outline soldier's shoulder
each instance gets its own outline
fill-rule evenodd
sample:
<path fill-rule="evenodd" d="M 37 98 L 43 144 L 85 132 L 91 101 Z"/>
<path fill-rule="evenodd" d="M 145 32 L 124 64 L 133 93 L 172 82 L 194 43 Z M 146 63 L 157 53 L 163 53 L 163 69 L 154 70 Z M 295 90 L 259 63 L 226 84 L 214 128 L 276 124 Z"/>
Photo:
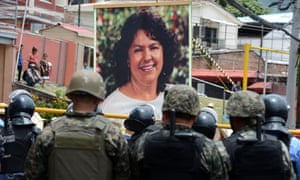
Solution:
<path fill-rule="evenodd" d="M 285 145 L 283 141 L 279 140 L 277 141 L 280 142 L 281 147 L 282 151 L 282 153 L 288 155 L 289 157 L 290 153 L 288 147 Z"/>
<path fill-rule="evenodd" d="M 36 140 L 37 142 L 45 145 L 45 146 L 52 142 L 53 138 L 54 140 L 54 135 L 53 130 L 49 124 L 40 132 L 42 133 L 37 134 Z"/>
<path fill-rule="evenodd" d="M 219 151 L 220 155 L 225 157 L 226 156 L 227 158 L 228 154 L 227 150 L 223 142 L 221 141 L 214 141 L 215 146 L 218 151 Z"/>

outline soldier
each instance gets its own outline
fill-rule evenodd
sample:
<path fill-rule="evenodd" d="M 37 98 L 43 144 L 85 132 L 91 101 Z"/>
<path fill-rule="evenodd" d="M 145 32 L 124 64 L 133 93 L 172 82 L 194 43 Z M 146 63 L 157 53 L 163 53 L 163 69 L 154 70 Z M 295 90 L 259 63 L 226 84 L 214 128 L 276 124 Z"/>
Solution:
<path fill-rule="evenodd" d="M 216 132 L 217 124 L 216 114 L 217 114 L 214 110 L 210 108 L 205 107 L 201 109 L 200 108 L 200 112 L 196 119 L 196 120 L 192 127 L 194 130 L 205 135 L 207 137 L 211 139 L 213 139 Z"/>
<path fill-rule="evenodd" d="M 1 160 L 1 172 L 0 179 L 14 179 L 19 180 L 26 179 L 24 173 L 24 165 L 26 157 L 30 147 L 35 140 L 37 135 L 42 131 L 38 128 L 37 128 L 31 119 L 35 110 L 35 104 L 30 93 L 27 90 L 19 89 L 12 92 L 9 96 L 10 101 L 7 110 L 8 119 L 5 119 L 5 126 L 2 131 L 2 135 L 4 138 L 4 152 L 3 156 Z"/>
<path fill-rule="evenodd" d="M 130 113 L 128 119 L 127 118 L 124 122 L 124 125 L 127 130 L 135 132 L 133 133 L 128 141 L 129 147 L 134 146 L 135 141 L 146 131 L 153 131 L 159 128 L 156 126 L 152 126 L 155 122 L 155 115 L 154 110 L 152 106 L 147 104 L 142 104 L 133 109 Z"/>
<path fill-rule="evenodd" d="M 164 179 L 170 179 L 174 180 L 181 179 L 214 179 L 227 180 L 227 166 L 223 165 L 221 155 L 214 143 L 203 135 L 192 130 L 192 126 L 200 109 L 199 104 L 200 106 L 199 98 L 196 91 L 191 87 L 184 85 L 175 85 L 169 89 L 164 101 L 162 110 L 163 112 L 163 128 L 157 131 L 151 133 L 145 137 L 145 141 L 140 141 L 135 150 L 135 159 L 140 175 L 138 179 L 144 179 L 142 180 L 153 179 L 157 180 Z"/>
<path fill-rule="evenodd" d="M 104 117 L 95 112 L 96 107 L 105 98 L 105 87 L 101 76 L 97 73 L 90 71 L 80 70 L 74 74 L 68 87 L 66 93 L 67 97 L 71 99 L 73 103 L 73 112 L 66 112 L 65 115 L 51 122 L 43 131 L 31 148 L 27 158 L 25 171 L 28 179 L 33 180 L 43 179 L 56 180 L 77 180 L 88 179 L 92 180 L 101 179 L 120 179 L 124 180 L 129 179 L 130 173 L 128 151 L 128 147 L 120 130 Z"/>
<path fill-rule="evenodd" d="M 74 105 L 72 101 L 67 107 L 66 111 L 69 112 L 73 112 L 73 105 Z M 98 105 L 95 110 L 95 112 L 99 114 L 103 114 L 102 109 L 101 111 L 100 105 Z"/>
<path fill-rule="evenodd" d="M 269 94 L 263 97 L 266 109 L 265 112 L 265 117 L 266 121 L 263 126 L 263 129 L 265 133 L 269 134 L 274 136 L 285 143 L 289 149 L 291 160 L 294 166 L 294 170 L 295 170 L 297 176 L 297 180 L 300 180 L 300 140 L 298 139 L 288 132 L 288 130 L 285 126 L 288 116 L 289 105 L 288 105 L 286 100 L 281 96 L 277 94 Z"/>
<path fill-rule="evenodd" d="M 133 154 L 133 153 L 137 147 L 137 145 L 143 141 L 144 141 L 144 137 L 148 135 L 150 133 L 161 128 L 161 124 L 155 124 L 155 118 L 154 107 L 148 104 L 143 104 L 138 106 L 131 111 L 129 115 L 129 118 L 124 121 L 124 125 L 127 130 L 132 131 L 134 132 L 128 140 L 129 149 L 130 153 L 131 167 L 132 176 L 131 180 L 139 179 L 138 178 L 139 174 L 137 169 L 135 169 L 137 166 L 136 161 L 133 160 L 136 159 L 135 154 Z"/>
<path fill-rule="evenodd" d="M 287 147 L 280 141 L 273 137 L 261 133 L 261 125 L 265 111 L 265 107 L 263 99 L 256 93 L 251 91 L 237 91 L 231 95 L 227 103 L 226 110 L 229 117 L 233 133 L 230 137 L 224 139 L 223 142 L 230 156 L 232 169 L 230 172 L 230 179 L 236 180 L 237 179 L 244 179 L 267 180 L 265 179 L 280 180 L 295 179 L 295 176 Z"/>
<path fill-rule="evenodd" d="M 218 115 L 214 108 L 214 104 L 212 103 L 208 103 L 207 107 L 204 107 L 200 109 L 201 112 L 205 112 L 207 113 L 202 113 L 202 115 L 197 117 L 203 119 L 201 118 L 208 117 L 203 121 L 205 122 L 198 124 L 203 127 L 201 127 L 202 131 L 204 130 L 206 132 L 205 135 L 209 135 L 209 137 L 214 136 L 211 138 L 215 141 L 217 141 L 222 140 L 228 136 L 227 134 L 231 134 L 231 130 L 227 129 L 222 129 L 218 127 L 217 126 L 218 119 Z M 198 121 L 196 118 L 196 125 Z M 206 115 L 208 116 L 201 116 L 203 115 L 207 114 Z M 197 131 L 197 126 L 195 130 Z M 208 126 L 210 127 L 207 127 Z M 206 134 L 207 133 L 209 134 Z"/>

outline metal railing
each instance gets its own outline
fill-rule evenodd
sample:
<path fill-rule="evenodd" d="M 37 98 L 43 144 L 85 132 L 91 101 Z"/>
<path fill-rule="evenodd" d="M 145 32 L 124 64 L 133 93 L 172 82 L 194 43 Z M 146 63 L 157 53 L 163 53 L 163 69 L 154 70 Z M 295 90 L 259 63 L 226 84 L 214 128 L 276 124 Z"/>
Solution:
<path fill-rule="evenodd" d="M 15 32 L 17 24 L 18 8 L 17 9 L 18 1 L 16 0 L 2 0 L 4 1 L 0 1 L 0 29 L 5 29 L 14 30 Z"/>
<path fill-rule="evenodd" d="M 53 113 L 58 114 L 62 114 L 66 112 L 66 110 L 64 109 L 45 108 L 40 107 L 36 107 L 35 110 L 36 112 Z M 124 114 L 119 114 L 107 113 L 103 113 L 104 116 L 108 118 L 112 118 L 127 119 L 128 117 L 128 115 Z M 217 124 L 217 127 L 223 129 L 229 129 L 231 128 L 229 124 Z M 294 135 L 300 135 L 300 129 L 289 129 L 289 132 L 293 134 Z M 7 104 L 3 103 L 0 103 L 0 109 L 5 109 L 3 108 L 7 107 Z"/>

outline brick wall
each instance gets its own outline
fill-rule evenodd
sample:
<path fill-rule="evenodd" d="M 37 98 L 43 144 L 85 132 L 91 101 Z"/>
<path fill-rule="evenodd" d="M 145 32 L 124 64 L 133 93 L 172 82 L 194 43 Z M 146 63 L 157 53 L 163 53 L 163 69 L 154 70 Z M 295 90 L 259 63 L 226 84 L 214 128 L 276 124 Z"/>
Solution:
<path fill-rule="evenodd" d="M 211 52 L 211 55 L 220 66 L 225 70 L 244 70 L 244 50 L 234 50 L 236 51 L 224 52 Z M 276 64 L 268 63 L 268 76 L 267 81 L 273 82 L 272 92 L 284 95 L 286 92 L 286 88 L 287 70 L 288 66 L 281 64 Z M 264 76 L 264 71 L 265 67 L 264 60 L 257 54 L 253 51 L 250 51 L 249 55 L 248 66 L 248 70 L 261 72 L 261 78 L 265 77 Z M 208 69 L 213 64 L 210 64 L 201 56 L 193 56 L 192 68 L 203 69 Z M 214 65 L 211 68 L 216 69 Z M 263 81 L 263 79 L 260 80 Z"/>
<path fill-rule="evenodd" d="M 23 71 L 27 68 L 28 57 L 31 52 L 32 47 L 35 46 L 38 50 L 37 56 L 39 61 L 45 51 L 48 55 L 48 59 L 52 64 L 52 69 L 49 81 L 59 84 L 64 85 L 68 85 L 71 78 L 76 69 L 76 55 L 77 43 L 72 41 L 62 40 L 57 40 L 49 39 L 43 36 L 37 34 L 33 34 L 28 32 L 24 32 L 22 40 L 24 47 L 23 52 L 24 60 Z M 21 41 L 20 40 L 20 31 L 17 40 L 17 42 Z"/>
<path fill-rule="evenodd" d="M 230 51 L 232 52 L 220 53 L 213 53 L 211 54 L 212 56 L 216 61 L 223 69 L 234 70 L 239 70 L 244 69 L 244 51 Z M 254 52 L 250 52 L 249 57 L 248 70 L 253 70 L 263 72 L 264 70 L 264 63 L 262 59 Z M 195 56 L 194 55 L 192 64 L 193 68 L 206 69 L 209 67 L 208 63 L 203 57 L 199 56 Z M 212 67 L 215 68 L 215 66 Z"/>

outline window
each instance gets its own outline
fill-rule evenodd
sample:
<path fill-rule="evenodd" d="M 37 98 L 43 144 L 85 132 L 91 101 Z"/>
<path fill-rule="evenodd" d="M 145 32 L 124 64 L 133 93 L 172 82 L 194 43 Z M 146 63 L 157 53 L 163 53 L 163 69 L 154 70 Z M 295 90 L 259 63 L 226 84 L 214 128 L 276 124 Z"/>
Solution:
<path fill-rule="evenodd" d="M 83 62 L 87 62 L 90 64 L 87 64 L 91 67 L 94 67 L 94 58 L 93 54 L 94 54 L 93 48 L 92 48 L 85 46 L 84 49 L 84 55 Z"/>
<path fill-rule="evenodd" d="M 80 2 L 80 4 L 87 3 L 91 3 L 91 0 L 68 0 L 68 4 L 75 5 L 75 4 L 79 4 Z"/>
<path fill-rule="evenodd" d="M 200 38 L 200 34 L 199 36 L 200 32 L 200 27 L 197 23 L 194 27 L 193 25 L 193 38 L 196 38 L 194 39 Z"/>
<path fill-rule="evenodd" d="M 50 3 L 53 1 L 51 0 L 40 0 L 41 2 Z"/>
<path fill-rule="evenodd" d="M 39 33 L 39 30 L 44 28 L 47 26 L 44 24 L 33 22 L 31 22 L 30 25 L 30 31 L 34 33 Z"/>
<path fill-rule="evenodd" d="M 202 41 L 206 41 L 208 44 L 217 43 L 217 29 L 215 28 L 207 27 L 203 27 L 202 36 Z"/>

